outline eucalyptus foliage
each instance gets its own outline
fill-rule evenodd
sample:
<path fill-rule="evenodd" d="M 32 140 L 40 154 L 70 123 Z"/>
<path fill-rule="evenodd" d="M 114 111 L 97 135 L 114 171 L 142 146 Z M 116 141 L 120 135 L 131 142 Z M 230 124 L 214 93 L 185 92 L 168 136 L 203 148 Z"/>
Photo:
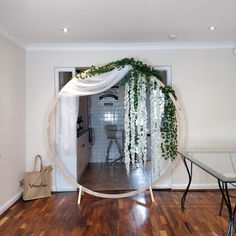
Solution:
<path fill-rule="evenodd" d="M 161 127 L 162 141 L 161 145 L 162 151 L 162 155 L 165 159 L 169 159 L 174 160 L 177 154 L 177 127 L 176 110 L 173 102 L 170 97 L 171 93 L 176 101 L 177 99 L 175 92 L 171 86 L 166 85 L 165 87 L 159 87 L 164 95 L 164 111 L 161 118 Z M 164 81 L 158 70 L 153 67 L 143 63 L 142 61 L 136 60 L 133 58 L 125 58 L 120 60 L 112 62 L 102 66 L 97 67 L 93 66 L 88 70 L 82 73 L 77 74 L 77 78 L 83 79 L 108 72 L 109 72 L 115 69 L 121 69 L 128 65 L 130 65 L 132 68 L 122 80 L 121 84 L 125 84 L 131 80 L 131 78 L 136 78 L 136 80 L 142 76 L 146 78 L 148 84 L 151 77 L 154 76 L 164 84 Z M 138 97 L 139 95 L 137 89 L 137 80 L 134 87 L 134 106 L 136 110 L 138 107 Z"/>

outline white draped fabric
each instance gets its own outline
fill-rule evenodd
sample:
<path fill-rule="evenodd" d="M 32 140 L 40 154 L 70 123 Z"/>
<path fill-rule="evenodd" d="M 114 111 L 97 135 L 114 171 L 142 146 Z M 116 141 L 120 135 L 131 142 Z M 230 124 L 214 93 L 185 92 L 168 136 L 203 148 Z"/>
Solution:
<path fill-rule="evenodd" d="M 109 72 L 101 74 L 86 78 L 87 79 L 74 78 L 65 85 L 61 91 L 60 90 L 59 96 L 65 95 L 82 96 L 91 95 L 103 92 L 110 88 L 119 82 L 132 68 L 131 66 L 126 66 L 123 68 L 117 69 L 117 68 Z"/>
<path fill-rule="evenodd" d="M 132 68 L 131 66 L 126 66 L 120 69 L 115 69 L 109 72 L 94 76 L 86 78 L 87 79 L 74 78 L 67 83 L 58 94 L 59 98 L 57 109 L 56 146 L 56 153 L 57 157 L 63 164 L 69 170 L 69 164 L 70 160 L 76 157 L 76 124 L 78 113 L 78 97 L 83 96 L 96 94 L 105 91 L 113 86 L 119 82 Z"/>

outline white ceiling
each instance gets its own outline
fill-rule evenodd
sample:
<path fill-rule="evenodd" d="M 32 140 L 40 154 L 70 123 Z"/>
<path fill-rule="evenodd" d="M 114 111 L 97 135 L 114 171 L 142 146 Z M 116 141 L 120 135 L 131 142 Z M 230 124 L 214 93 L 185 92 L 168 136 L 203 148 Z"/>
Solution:
<path fill-rule="evenodd" d="M 0 27 L 1 31 L 15 39 L 22 42 L 26 45 L 32 44 L 51 43 L 112 43 L 148 43 L 177 42 L 236 42 L 236 0 L 132 0 L 27 0 L 0 0 Z M 168 34 L 175 34 L 179 37 L 175 40 L 169 40 Z M 61 30 L 63 27 L 67 27 L 71 30 L 68 34 L 64 34 Z M 209 25 L 214 25 L 217 29 L 212 32 L 207 29 Z"/>

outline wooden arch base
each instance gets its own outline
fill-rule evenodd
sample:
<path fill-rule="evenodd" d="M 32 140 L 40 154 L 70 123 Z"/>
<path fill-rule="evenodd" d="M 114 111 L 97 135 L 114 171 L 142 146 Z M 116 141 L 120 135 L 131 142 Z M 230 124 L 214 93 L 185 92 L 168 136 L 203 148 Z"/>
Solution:
<path fill-rule="evenodd" d="M 96 193 L 99 194 L 94 196 L 96 196 L 106 198 L 122 198 L 121 196 L 125 197 L 129 197 L 129 196 L 125 194 L 127 193 L 121 194 L 105 194 L 105 195 L 101 193 Z M 130 195 L 133 196 L 142 192 L 144 192 L 148 189 L 149 189 L 150 197 L 152 202 L 155 202 L 153 193 L 151 185 L 149 185 L 147 189 L 144 190 L 144 189 L 130 192 L 135 194 Z M 81 184 L 79 188 L 78 199 L 78 204 L 79 206 L 81 202 L 81 198 L 83 193 L 83 187 Z M 93 193 L 92 195 L 94 195 Z"/>
<path fill-rule="evenodd" d="M 177 166 L 180 159 L 179 155 L 176 157 L 174 161 L 172 161 L 170 166 L 163 172 L 159 178 L 150 185 L 149 185 L 137 190 L 125 193 L 119 194 L 108 194 L 96 192 L 85 187 L 81 185 L 66 171 L 64 167 L 61 163 L 56 157 L 54 138 L 52 130 L 53 122 L 57 105 L 60 99 L 60 94 L 58 94 L 55 98 L 52 104 L 48 115 L 47 126 L 47 141 L 51 159 L 52 159 L 55 164 L 55 165 L 68 180 L 75 186 L 76 186 L 79 191 L 78 198 L 78 204 L 82 203 L 81 202 L 81 197 L 83 192 L 85 192 L 94 196 L 103 198 L 114 199 L 129 197 L 139 194 L 148 190 L 149 190 L 152 203 L 153 201 L 154 203 L 154 198 L 152 188 L 152 186 L 156 185 L 160 182 L 167 176 L 172 173 L 176 166 Z M 175 106 L 176 110 L 176 115 L 179 129 L 178 130 L 179 147 L 182 147 L 182 143 L 179 142 L 183 140 L 180 137 L 180 129 L 182 121 L 180 114 L 181 114 L 181 109 L 179 105 L 175 100 L 172 95 L 173 94 L 169 94 Z M 159 81 L 159 86 L 165 86 L 163 83 Z"/>

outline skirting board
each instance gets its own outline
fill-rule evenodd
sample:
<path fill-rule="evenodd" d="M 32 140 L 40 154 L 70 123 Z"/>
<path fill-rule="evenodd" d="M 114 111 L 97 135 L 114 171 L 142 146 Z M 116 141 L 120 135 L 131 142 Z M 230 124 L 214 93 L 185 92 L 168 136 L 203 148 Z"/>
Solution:
<path fill-rule="evenodd" d="M 211 184 L 192 184 L 190 185 L 190 189 L 194 189 L 199 190 L 204 189 L 208 190 L 206 189 L 219 189 L 219 188 L 218 184 L 213 184 L 213 183 Z M 187 184 L 172 184 L 172 185 L 171 189 L 178 190 L 185 190 L 187 186 Z M 233 186 L 229 184 L 228 187 L 230 189 L 236 188 L 234 187 Z"/>
<path fill-rule="evenodd" d="M 154 186 L 152 186 L 153 191 L 154 190 L 161 190 L 164 189 L 162 190 L 171 189 L 171 186 L 168 184 L 162 184 L 158 185 L 158 184 Z"/>
<path fill-rule="evenodd" d="M 0 215 L 3 213 L 12 205 L 20 198 L 21 198 L 23 191 L 22 189 L 21 191 L 11 198 L 4 204 L 1 206 L 0 207 Z"/>
<path fill-rule="evenodd" d="M 55 192 L 66 192 L 77 191 L 77 188 L 68 186 L 69 187 L 65 187 L 67 186 L 58 188 L 56 186 L 52 186 L 52 191 Z"/>

